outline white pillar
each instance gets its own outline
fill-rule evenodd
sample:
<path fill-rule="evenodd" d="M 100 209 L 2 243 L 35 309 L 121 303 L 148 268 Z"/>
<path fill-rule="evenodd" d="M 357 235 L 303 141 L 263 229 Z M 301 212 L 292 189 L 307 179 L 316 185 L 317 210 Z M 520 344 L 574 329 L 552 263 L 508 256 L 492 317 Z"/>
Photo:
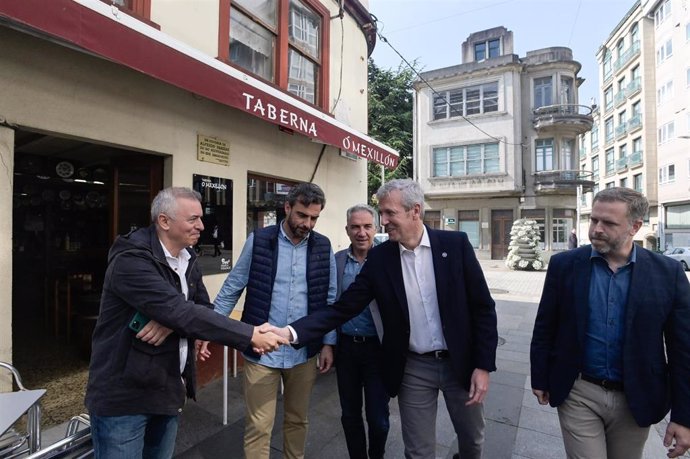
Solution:
<path fill-rule="evenodd" d="M 14 130 L 0 125 L 0 217 L 0 251 L 1 255 L 0 260 L 0 361 L 12 363 L 12 214 L 12 205 L 14 158 Z M 12 390 L 8 379 L 3 376 L 0 380 L 0 392 Z"/>

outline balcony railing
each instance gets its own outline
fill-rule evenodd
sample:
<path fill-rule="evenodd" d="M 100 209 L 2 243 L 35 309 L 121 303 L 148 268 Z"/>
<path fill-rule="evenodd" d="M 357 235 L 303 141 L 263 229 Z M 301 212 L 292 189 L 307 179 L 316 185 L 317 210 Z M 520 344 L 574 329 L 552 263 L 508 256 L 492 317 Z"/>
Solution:
<path fill-rule="evenodd" d="M 627 169 L 628 167 L 628 157 L 623 157 L 616 160 L 616 170 L 617 172 L 621 172 Z"/>
<path fill-rule="evenodd" d="M 593 126 L 592 107 L 573 104 L 562 104 L 560 105 L 552 105 L 540 107 L 534 110 L 534 115 L 533 122 L 535 130 L 542 131 L 566 127 L 571 129 L 577 135 L 589 131 Z"/>
<path fill-rule="evenodd" d="M 635 167 L 643 164 L 643 151 L 641 150 L 639 151 L 634 152 L 629 156 L 628 160 L 628 164 L 630 168 Z"/>
<path fill-rule="evenodd" d="M 627 122 L 627 130 L 630 132 L 634 131 L 642 127 L 642 121 L 641 114 L 639 114 L 632 116 Z"/>
<path fill-rule="evenodd" d="M 634 79 L 628 84 L 628 85 L 626 89 L 626 93 L 628 97 L 629 97 L 635 94 L 641 90 L 641 79 L 642 78 L 638 77 Z"/>
<path fill-rule="evenodd" d="M 539 171 L 534 173 L 535 187 L 536 191 L 544 191 L 561 190 L 565 189 L 576 190 L 578 186 L 582 186 L 584 192 L 591 191 L 595 183 L 593 180 L 593 172 L 582 170 L 549 170 L 547 171 Z"/>
<path fill-rule="evenodd" d="M 636 41 L 620 55 L 620 57 L 613 63 L 614 71 L 616 72 L 623 68 L 627 63 L 631 61 L 633 57 L 639 55 L 640 51 L 640 45 L 639 41 Z"/>
<path fill-rule="evenodd" d="M 617 107 L 621 105 L 625 102 L 627 97 L 627 93 L 625 89 L 620 89 L 622 90 L 618 91 L 614 97 L 614 105 Z"/>
<path fill-rule="evenodd" d="M 624 124 L 621 124 L 615 128 L 615 135 L 616 139 L 619 139 L 625 135 L 627 131 L 627 123 L 622 123 Z"/>

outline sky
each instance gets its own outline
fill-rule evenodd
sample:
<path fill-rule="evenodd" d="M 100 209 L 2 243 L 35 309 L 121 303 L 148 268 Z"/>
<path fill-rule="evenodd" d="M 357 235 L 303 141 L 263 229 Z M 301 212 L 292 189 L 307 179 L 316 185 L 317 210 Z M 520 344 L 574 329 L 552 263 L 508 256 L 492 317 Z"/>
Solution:
<path fill-rule="evenodd" d="M 573 52 L 573 58 L 583 66 L 578 76 L 586 79 L 579 91 L 579 103 L 587 106 L 593 96 L 598 102 L 598 68 L 596 53 L 612 31 L 633 5 L 636 0 L 391 0 L 369 0 L 369 10 L 378 20 L 379 31 L 401 55 L 410 62 L 416 60 L 422 70 L 427 71 L 461 64 L 461 46 L 471 33 L 499 26 L 503 26 L 513 32 L 514 53 L 524 58 L 527 51 L 556 46 L 569 47 Z M 389 45 L 378 39 L 372 57 L 378 67 L 397 69 L 402 60 Z"/>

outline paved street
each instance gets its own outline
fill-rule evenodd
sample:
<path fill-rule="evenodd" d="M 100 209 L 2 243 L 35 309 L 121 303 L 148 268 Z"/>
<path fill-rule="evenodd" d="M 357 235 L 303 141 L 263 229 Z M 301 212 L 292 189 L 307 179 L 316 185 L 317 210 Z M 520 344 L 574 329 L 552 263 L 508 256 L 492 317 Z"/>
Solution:
<path fill-rule="evenodd" d="M 517 272 L 508 270 L 500 261 L 481 261 L 486 277 L 497 304 L 499 335 L 502 339 L 498 351 L 497 372 L 492 374 L 491 388 L 485 404 L 487 423 L 484 457 L 494 459 L 556 459 L 565 457 L 556 413 L 554 409 L 538 405 L 530 390 L 529 373 L 529 345 L 536 309 L 546 272 Z M 243 413 L 244 409 L 241 392 L 241 378 L 231 379 L 229 390 L 229 421 L 227 426 L 222 425 L 222 385 L 219 380 L 204 388 L 199 395 L 197 403 L 188 403 L 182 417 L 176 451 L 178 458 L 242 458 Z M 308 458 L 347 458 L 347 452 L 339 418 L 340 410 L 337 394 L 335 375 L 332 373 L 319 378 L 312 397 L 307 453 Z M 441 396 L 437 426 L 437 457 L 447 459 L 456 451 L 455 436 Z M 403 450 L 397 402 L 394 398 L 391 402 L 391 429 L 387 445 L 387 458 L 403 458 Z M 665 450 L 661 441 L 665 424 L 651 430 L 645 451 L 645 459 L 657 459 L 665 457 Z M 274 430 L 271 457 L 281 458 L 282 438 L 278 421 Z"/>

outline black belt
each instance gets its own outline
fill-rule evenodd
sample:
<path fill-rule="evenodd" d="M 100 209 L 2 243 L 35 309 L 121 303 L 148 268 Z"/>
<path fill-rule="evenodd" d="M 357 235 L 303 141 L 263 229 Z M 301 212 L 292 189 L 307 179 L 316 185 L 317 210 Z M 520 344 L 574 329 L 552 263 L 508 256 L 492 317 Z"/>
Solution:
<path fill-rule="evenodd" d="M 344 334 L 340 334 L 340 338 L 348 341 L 352 341 L 354 343 L 364 343 L 368 341 L 370 342 L 377 341 L 378 340 L 378 336 L 357 336 Z"/>
<path fill-rule="evenodd" d="M 607 390 L 622 391 L 624 390 L 623 382 L 617 381 L 613 381 L 605 379 L 596 378 L 585 374 L 581 374 L 581 379 L 585 381 L 599 386 Z"/>
<path fill-rule="evenodd" d="M 437 350 L 433 351 L 424 353 L 418 353 L 418 355 L 426 357 L 432 357 L 438 360 L 445 359 L 449 358 L 449 352 L 446 350 Z"/>

